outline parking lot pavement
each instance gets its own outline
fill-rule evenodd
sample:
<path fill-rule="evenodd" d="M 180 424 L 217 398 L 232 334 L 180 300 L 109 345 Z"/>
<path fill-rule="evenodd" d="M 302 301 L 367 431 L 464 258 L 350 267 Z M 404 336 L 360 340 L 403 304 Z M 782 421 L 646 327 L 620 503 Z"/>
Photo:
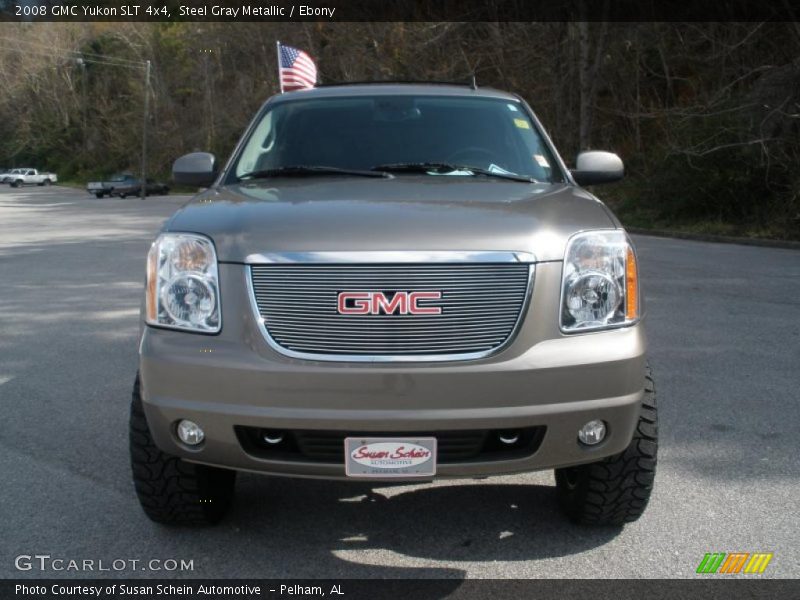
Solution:
<path fill-rule="evenodd" d="M 127 446 L 127 411 L 135 372 L 138 315 L 147 246 L 165 218 L 186 199 L 177 196 L 98 200 L 79 191 L 56 187 L 15 190 L 0 185 L 0 512 L 0 577 L 107 576 L 117 572 L 16 571 L 16 555 L 45 554 L 64 559 L 123 560 L 180 559 L 193 562 L 193 570 L 169 574 L 180 577 L 692 577 L 705 552 L 774 552 L 764 577 L 799 577 L 800 465 L 794 429 L 800 418 L 797 369 L 800 358 L 800 255 L 798 251 L 637 237 L 648 313 L 648 330 L 659 395 L 662 438 L 655 494 L 642 520 L 623 528 L 583 529 L 567 523 L 556 510 L 553 478 L 551 472 L 420 485 L 386 486 L 241 476 L 234 511 L 219 527 L 203 529 L 168 529 L 149 522 L 138 507 L 130 480 Z M 122 574 L 163 577 L 162 572 L 128 564 Z"/>

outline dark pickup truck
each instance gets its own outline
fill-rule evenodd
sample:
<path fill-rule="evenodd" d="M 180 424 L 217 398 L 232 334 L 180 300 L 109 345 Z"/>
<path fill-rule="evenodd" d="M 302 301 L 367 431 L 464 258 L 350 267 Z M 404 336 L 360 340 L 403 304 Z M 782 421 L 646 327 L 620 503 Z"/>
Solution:
<path fill-rule="evenodd" d="M 136 196 L 141 194 L 141 180 L 130 174 L 117 174 L 106 181 L 92 182 L 87 183 L 87 191 L 99 198 L 106 196 L 118 196 L 122 198 L 129 196 Z M 166 184 L 157 182 L 151 179 L 147 179 L 146 188 L 146 195 L 165 195 L 169 193 L 169 188 Z"/>

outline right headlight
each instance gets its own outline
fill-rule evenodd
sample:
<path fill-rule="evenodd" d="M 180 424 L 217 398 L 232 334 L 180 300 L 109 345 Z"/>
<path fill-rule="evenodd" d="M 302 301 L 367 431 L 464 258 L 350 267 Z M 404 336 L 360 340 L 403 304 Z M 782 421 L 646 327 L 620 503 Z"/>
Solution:
<path fill-rule="evenodd" d="M 629 325 L 640 319 L 640 309 L 637 262 L 633 246 L 625 233 L 620 230 L 596 230 L 576 234 L 568 242 L 563 266 L 560 323 L 561 330 L 567 333 L 595 330 Z"/>
<path fill-rule="evenodd" d="M 211 240 L 203 236 L 185 233 L 164 233 L 153 242 L 148 257 L 146 300 L 146 322 L 152 325 L 205 333 L 216 333 L 220 331 L 221 325 L 218 271 L 216 254 Z"/>

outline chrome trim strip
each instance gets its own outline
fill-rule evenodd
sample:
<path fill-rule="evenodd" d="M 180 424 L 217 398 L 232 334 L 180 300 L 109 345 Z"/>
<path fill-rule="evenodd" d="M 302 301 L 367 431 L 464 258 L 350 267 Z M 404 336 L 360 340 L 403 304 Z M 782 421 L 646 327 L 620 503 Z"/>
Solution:
<path fill-rule="evenodd" d="M 296 359 L 321 362 L 391 363 L 428 362 L 452 362 L 483 359 L 495 355 L 509 347 L 515 340 L 520 330 L 526 314 L 530 306 L 535 275 L 535 263 L 530 263 L 528 270 L 528 276 L 526 292 L 519 313 L 510 333 L 504 343 L 487 351 L 468 353 L 424 355 L 354 355 L 324 354 L 301 352 L 288 349 L 280 345 L 269 333 L 266 327 L 265 319 L 261 315 L 257 304 L 252 275 L 252 268 L 246 265 L 244 269 L 247 289 L 252 312 L 260 332 L 271 349 L 284 356 Z"/>
<path fill-rule="evenodd" d="M 349 264 L 356 263 L 381 263 L 385 264 L 404 263 L 417 263 L 421 264 L 436 263 L 536 263 L 535 255 L 529 252 L 485 251 L 341 251 L 261 253 L 246 255 L 245 264 L 343 263 Z"/>

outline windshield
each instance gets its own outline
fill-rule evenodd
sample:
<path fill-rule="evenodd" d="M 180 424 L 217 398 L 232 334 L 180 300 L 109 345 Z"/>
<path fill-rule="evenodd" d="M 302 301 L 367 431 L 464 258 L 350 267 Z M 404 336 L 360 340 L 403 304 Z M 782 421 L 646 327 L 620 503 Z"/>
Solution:
<path fill-rule="evenodd" d="M 562 180 L 551 153 L 521 104 L 513 101 L 490 98 L 403 95 L 362 97 L 310 99 L 281 103 L 265 113 L 253 130 L 232 169 L 236 179 L 254 172 L 268 171 L 290 167 L 334 167 L 339 169 L 367 171 L 383 165 L 393 165 L 435 163 L 474 168 L 495 173 L 518 175 L 546 182 Z M 448 174 L 446 170 L 432 170 L 431 175 Z M 469 171 L 455 171 L 454 175 L 470 175 Z"/>

